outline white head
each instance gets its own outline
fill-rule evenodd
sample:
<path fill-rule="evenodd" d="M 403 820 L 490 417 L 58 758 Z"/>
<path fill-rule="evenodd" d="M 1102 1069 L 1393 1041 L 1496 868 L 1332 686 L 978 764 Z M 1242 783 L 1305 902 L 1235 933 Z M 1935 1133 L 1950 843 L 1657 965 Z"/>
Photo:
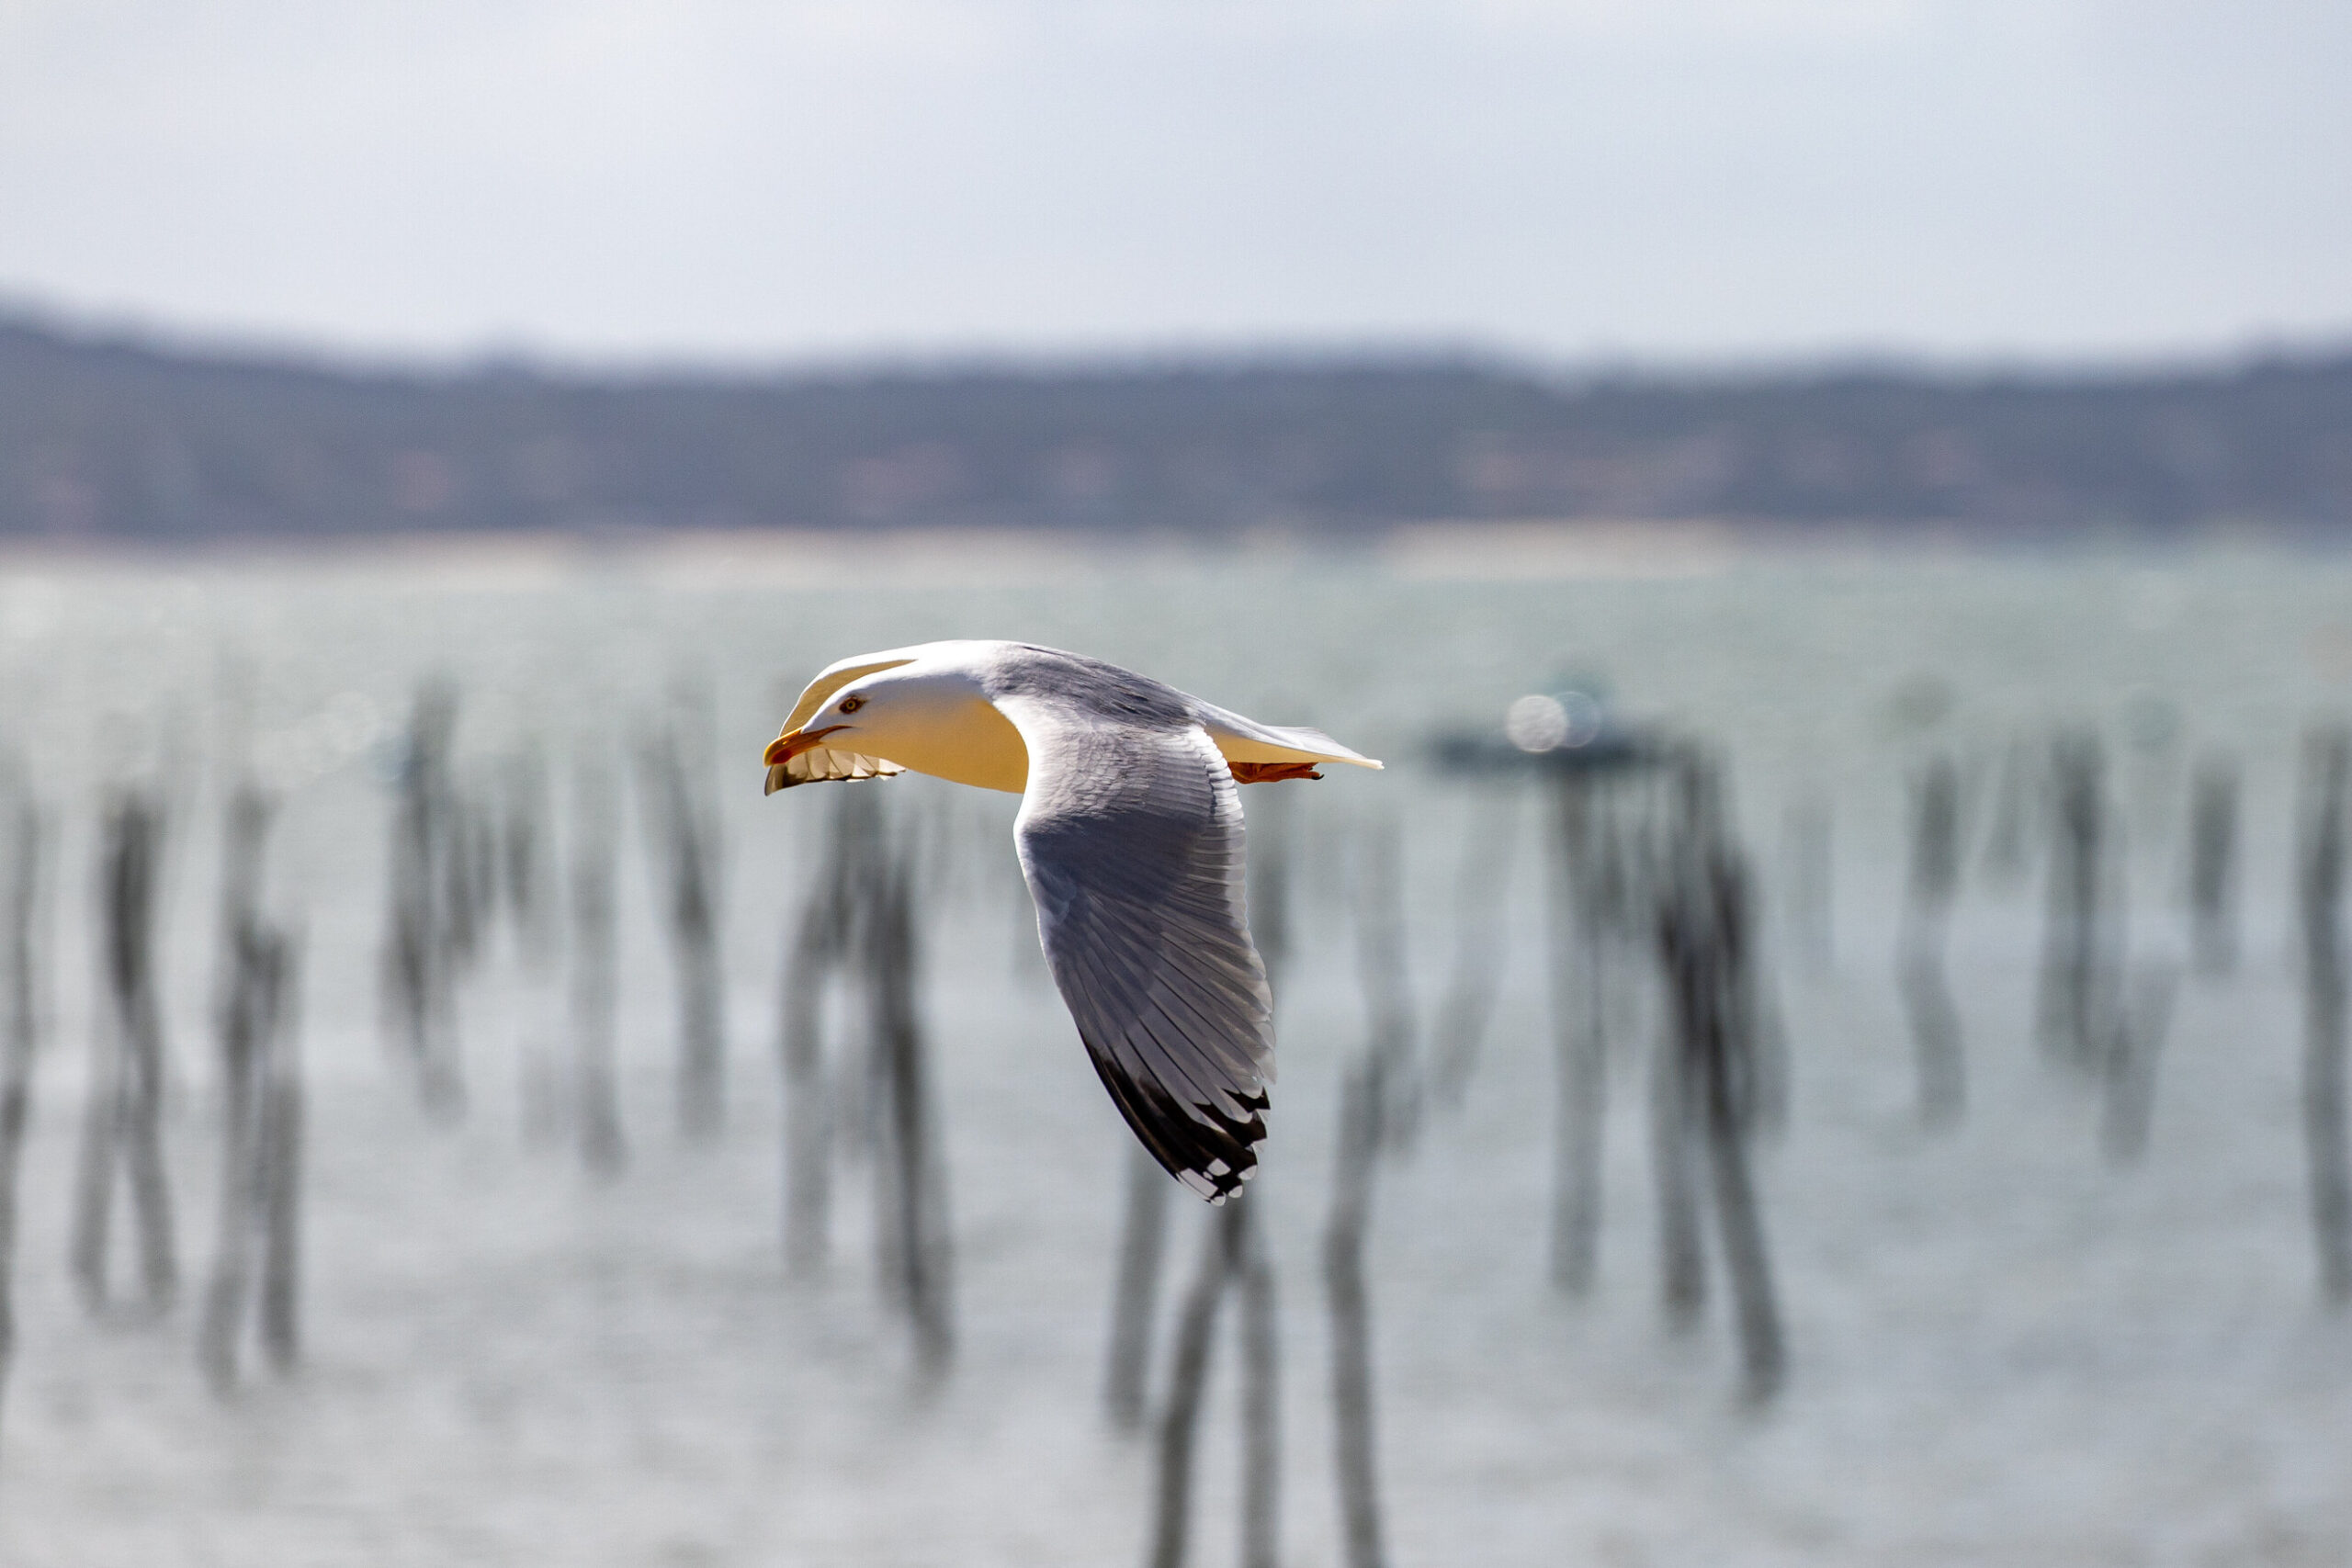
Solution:
<path fill-rule="evenodd" d="M 861 657 L 831 666 L 804 694 L 785 730 L 767 750 L 768 792 L 816 778 L 875 777 L 885 769 L 822 770 L 794 763 L 819 751 L 871 759 L 956 782 L 1018 793 L 1026 786 L 1026 750 L 1016 731 L 988 700 L 968 660 L 954 656 L 963 644 L 943 644 Z"/>

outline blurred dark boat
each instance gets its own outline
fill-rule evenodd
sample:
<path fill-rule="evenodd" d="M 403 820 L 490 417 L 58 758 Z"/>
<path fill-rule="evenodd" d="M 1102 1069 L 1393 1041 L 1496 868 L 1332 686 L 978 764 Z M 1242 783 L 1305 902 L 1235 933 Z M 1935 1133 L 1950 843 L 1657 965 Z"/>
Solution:
<path fill-rule="evenodd" d="M 1484 775 L 1596 771 L 1640 765 L 1656 760 L 1664 750 L 1664 738 L 1633 723 L 1613 709 L 1604 692 L 1574 685 L 1518 697 L 1508 706 L 1498 728 L 1488 731 L 1443 733 L 1433 740 L 1430 753 L 1441 771 L 1462 775 Z"/>

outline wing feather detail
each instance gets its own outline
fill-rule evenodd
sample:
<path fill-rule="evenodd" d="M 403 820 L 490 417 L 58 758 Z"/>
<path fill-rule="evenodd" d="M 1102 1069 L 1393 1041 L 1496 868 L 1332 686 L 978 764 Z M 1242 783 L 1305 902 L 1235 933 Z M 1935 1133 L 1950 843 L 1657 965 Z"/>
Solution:
<path fill-rule="evenodd" d="M 1384 764 L 1334 740 L 1321 731 L 1311 728 L 1266 725 L 1193 697 L 1193 702 L 1205 728 L 1227 758 L 1256 762 L 1340 763 L 1376 770 Z"/>
<path fill-rule="evenodd" d="M 1015 835 L 1049 966 L 1099 1077 L 1141 1143 L 1178 1179 L 1212 1202 L 1220 1202 L 1254 1174 L 1273 1074 L 1270 990 L 1245 922 L 1243 829 L 1237 789 L 1217 747 L 1197 724 L 1125 724 L 1026 694 L 997 701 L 1028 745 L 1032 766 Z"/>

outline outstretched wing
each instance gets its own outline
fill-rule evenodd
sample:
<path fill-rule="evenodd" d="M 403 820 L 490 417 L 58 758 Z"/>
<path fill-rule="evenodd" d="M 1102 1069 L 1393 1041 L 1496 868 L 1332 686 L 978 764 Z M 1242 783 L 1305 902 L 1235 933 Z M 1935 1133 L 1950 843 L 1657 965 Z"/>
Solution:
<path fill-rule="evenodd" d="M 1029 749 L 1030 772 L 1015 836 L 1049 966 L 1103 1085 L 1143 1145 L 1172 1175 L 1213 1203 L 1222 1201 L 1254 1173 L 1273 1073 L 1270 989 L 1246 926 L 1243 829 L 1235 784 L 1216 746 L 1197 726 L 1139 726 L 1103 719 L 1034 695 L 999 699 Z"/>
<path fill-rule="evenodd" d="M 1269 726 L 1195 698 L 1190 698 L 1204 728 L 1227 761 L 1278 764 L 1335 762 L 1381 771 L 1383 764 L 1337 742 L 1320 731 L 1310 728 Z"/>

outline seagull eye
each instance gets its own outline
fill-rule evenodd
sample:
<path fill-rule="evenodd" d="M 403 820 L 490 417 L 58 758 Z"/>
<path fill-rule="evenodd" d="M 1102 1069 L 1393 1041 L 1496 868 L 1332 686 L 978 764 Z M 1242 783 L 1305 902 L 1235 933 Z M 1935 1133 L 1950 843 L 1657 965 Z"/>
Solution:
<path fill-rule="evenodd" d="M 865 698 L 853 695 L 842 700 L 838 706 L 837 711 L 844 715 L 854 714 L 865 705 Z"/>

